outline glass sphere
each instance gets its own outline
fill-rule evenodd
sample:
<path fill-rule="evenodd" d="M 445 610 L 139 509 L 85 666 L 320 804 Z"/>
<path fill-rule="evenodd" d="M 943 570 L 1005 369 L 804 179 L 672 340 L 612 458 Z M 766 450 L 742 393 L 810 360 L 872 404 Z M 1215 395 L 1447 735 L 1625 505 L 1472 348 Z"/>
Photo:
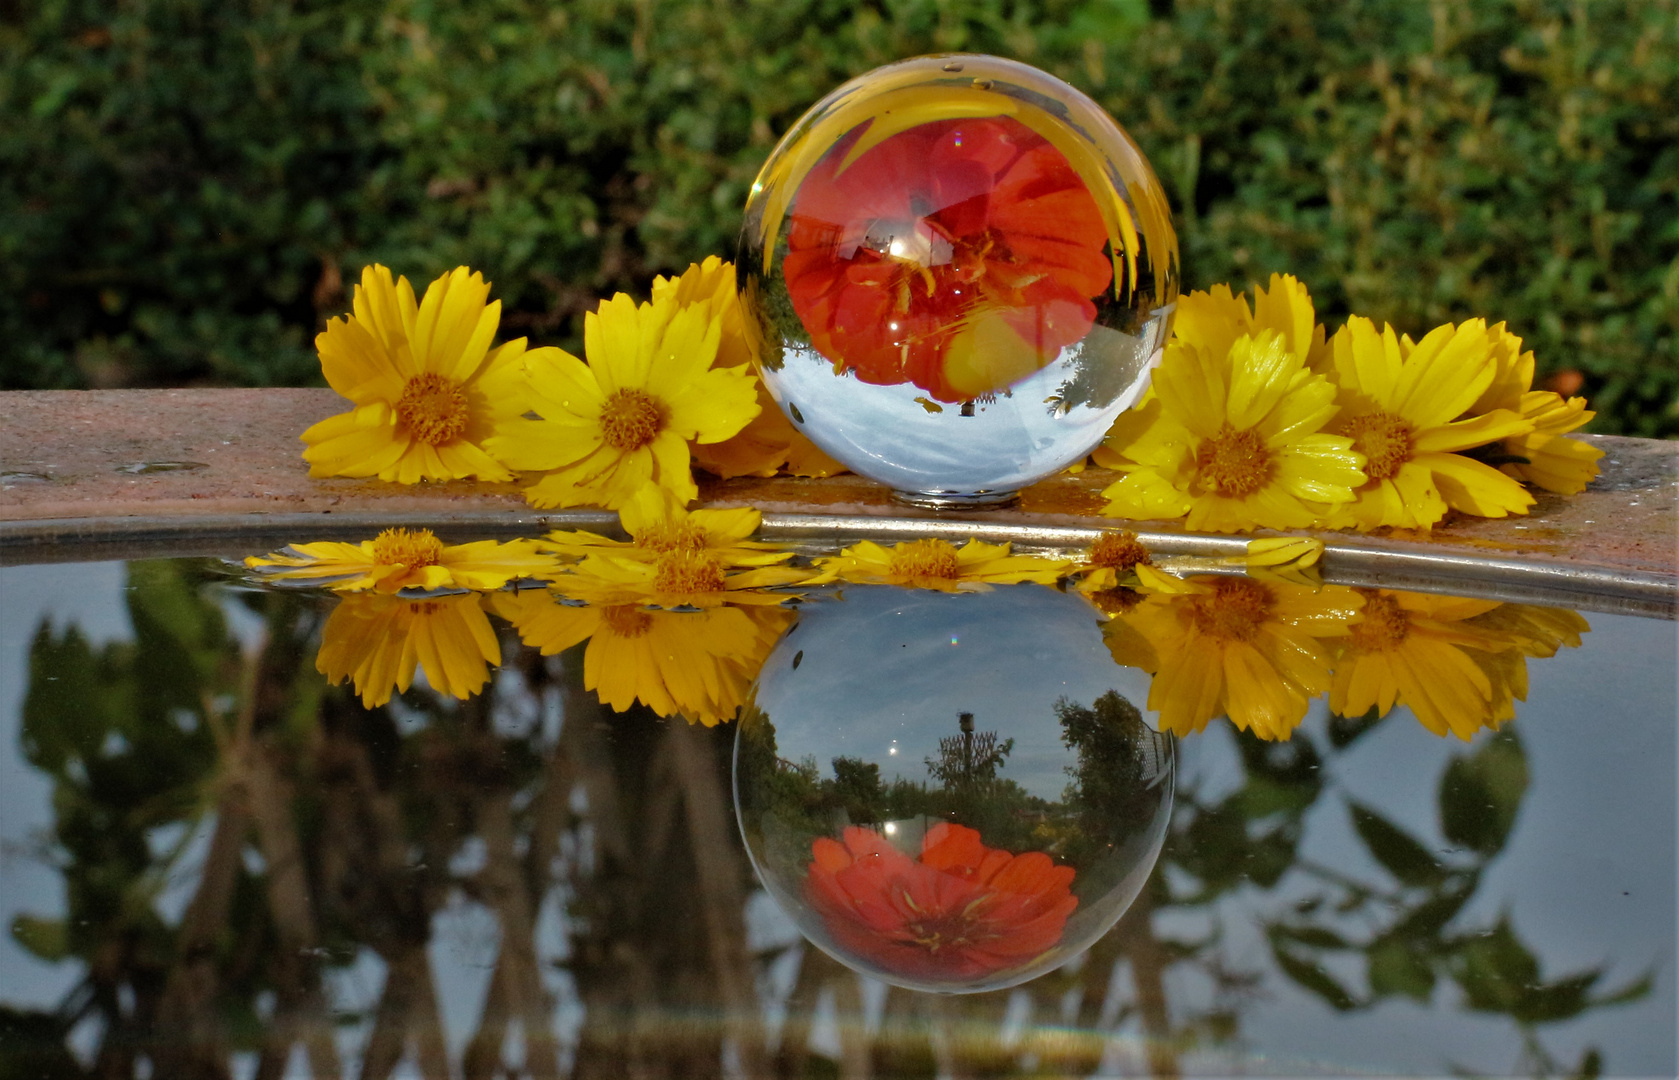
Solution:
<path fill-rule="evenodd" d="M 1142 719 L 1149 677 L 1113 663 L 1091 609 L 1078 597 L 1040 586 L 1012 586 L 981 594 L 950 594 L 881 587 L 847 588 L 844 601 L 809 604 L 765 663 L 737 733 L 734 775 L 736 807 L 748 851 L 766 889 L 811 942 L 859 972 L 908 988 L 940 992 L 971 992 L 1011 986 L 1052 969 L 1085 949 L 1119 919 L 1147 880 L 1161 849 L 1173 801 L 1175 743 Z"/>
<path fill-rule="evenodd" d="M 882 67 L 845 84 L 808 111 L 777 145 L 750 191 L 737 261 L 743 298 L 761 332 L 761 369 L 770 392 L 793 423 L 821 449 L 860 474 L 893 487 L 904 500 L 928 506 L 1006 502 L 1016 490 L 1080 460 L 1099 443 L 1117 415 L 1140 397 L 1168 332 L 1177 291 L 1178 248 L 1163 190 L 1142 152 L 1099 106 L 1069 85 L 1028 65 L 989 56 L 949 55 L 917 58 Z"/>

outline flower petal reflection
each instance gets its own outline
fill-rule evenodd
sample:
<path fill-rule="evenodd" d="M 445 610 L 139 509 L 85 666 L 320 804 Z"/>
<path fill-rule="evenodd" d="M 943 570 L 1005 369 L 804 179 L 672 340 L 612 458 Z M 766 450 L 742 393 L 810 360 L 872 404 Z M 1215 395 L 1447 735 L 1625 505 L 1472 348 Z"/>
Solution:
<path fill-rule="evenodd" d="M 354 594 L 345 597 L 332 612 L 323 628 L 316 668 L 333 683 L 351 680 L 365 707 L 370 709 L 388 703 L 394 691 L 403 692 L 411 686 L 417 666 L 424 670 L 428 684 L 439 692 L 462 700 L 480 691 L 489 678 L 489 667 L 501 664 L 500 648 L 477 594 L 456 595 L 416 601 L 379 594 Z"/>
<path fill-rule="evenodd" d="M 1496 728 L 1514 716 L 1514 700 L 1525 700 L 1527 692 L 1526 657 L 1551 657 L 1564 643 L 1575 648 L 1590 625 L 1577 613 L 1565 610 L 1390 590 L 1361 590 L 1367 602 L 1342 643 L 1329 704 L 1341 716 L 1358 716 L 1374 708 L 1384 715 L 1397 703 L 1408 706 L 1424 726 L 1438 735 L 1453 734 L 1466 741 L 1484 726 Z"/>
<path fill-rule="evenodd" d="M 1116 661 L 1154 674 L 1147 706 L 1159 713 L 1161 728 L 1182 735 L 1201 730 L 1212 717 L 1226 714 L 1235 725 L 1267 739 L 1285 740 L 1304 716 L 1310 700 L 1331 688 L 1330 655 L 1320 640 L 1345 635 L 1363 600 L 1351 590 L 1333 585 L 1315 589 L 1285 582 L 1229 576 L 1198 576 L 1177 584 L 1181 592 L 1151 592 L 1132 608 L 1118 612 L 1103 631 Z"/>
<path fill-rule="evenodd" d="M 634 604 L 577 606 L 561 603 L 545 592 L 529 591 L 492 597 L 495 611 L 514 625 L 524 642 L 550 656 L 585 641 L 584 685 L 615 711 L 625 711 L 637 700 L 662 716 L 680 715 L 708 726 L 732 720 L 766 656 L 795 616 L 785 608 L 725 606 L 690 612 L 651 611 Z"/>

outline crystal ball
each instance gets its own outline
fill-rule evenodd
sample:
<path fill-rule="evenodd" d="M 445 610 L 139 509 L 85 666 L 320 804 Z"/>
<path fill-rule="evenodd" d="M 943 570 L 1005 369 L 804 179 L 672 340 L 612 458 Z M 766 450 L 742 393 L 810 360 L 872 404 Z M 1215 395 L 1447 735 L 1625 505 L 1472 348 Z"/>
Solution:
<path fill-rule="evenodd" d="M 979 594 L 948 594 L 881 587 L 848 588 L 843 601 L 809 604 L 768 658 L 741 717 L 734 762 L 735 805 L 747 848 L 765 889 L 812 943 L 863 974 L 912 989 L 951 993 L 990 990 L 1020 983 L 1072 959 L 1115 924 L 1147 881 L 1160 851 L 1173 803 L 1175 742 L 1149 726 L 1142 711 L 1149 677 L 1116 664 L 1105 647 L 1094 614 L 1080 597 L 1026 584 Z"/>
<path fill-rule="evenodd" d="M 851 470 L 892 487 L 903 501 L 936 507 L 1006 502 L 1020 488 L 1082 459 L 1100 442 L 1116 416 L 1140 397 L 1169 331 L 1179 281 L 1177 243 L 1163 189 L 1142 152 L 1108 114 L 1081 92 L 1034 67 L 990 56 L 945 54 L 893 63 L 846 83 L 808 111 L 777 145 L 750 191 L 737 259 L 742 297 L 758 332 L 761 369 L 770 392 L 800 432 Z"/>

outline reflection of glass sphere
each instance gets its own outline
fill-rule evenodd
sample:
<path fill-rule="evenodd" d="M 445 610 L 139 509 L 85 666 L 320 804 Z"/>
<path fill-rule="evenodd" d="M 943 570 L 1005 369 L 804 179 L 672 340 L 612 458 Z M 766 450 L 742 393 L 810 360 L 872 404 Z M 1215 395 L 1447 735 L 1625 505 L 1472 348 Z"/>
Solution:
<path fill-rule="evenodd" d="M 1147 385 L 1150 364 L 1165 340 L 1177 289 L 1177 245 L 1163 191 L 1141 151 L 1104 111 L 1078 90 L 1029 66 L 991 56 L 922 57 L 889 65 L 844 84 L 809 111 L 785 136 L 762 169 L 748 202 L 738 261 L 745 298 L 763 330 L 763 372 L 772 394 L 801 431 L 836 460 L 915 501 L 940 505 L 998 501 L 1084 457 Z"/>
<path fill-rule="evenodd" d="M 1058 966 L 1086 947 L 1119 920 L 1151 872 L 1165 834 L 1173 797 L 1173 740 L 1148 728 L 1139 712 L 1148 677 L 1113 664 L 1090 608 L 1080 598 L 1037 586 L 1013 586 L 978 595 L 916 592 L 884 587 L 847 589 L 844 602 L 809 604 L 766 662 L 736 738 L 736 805 L 747 846 L 765 886 L 811 941 L 862 973 L 915 989 L 965 993 L 1013 985 Z"/>

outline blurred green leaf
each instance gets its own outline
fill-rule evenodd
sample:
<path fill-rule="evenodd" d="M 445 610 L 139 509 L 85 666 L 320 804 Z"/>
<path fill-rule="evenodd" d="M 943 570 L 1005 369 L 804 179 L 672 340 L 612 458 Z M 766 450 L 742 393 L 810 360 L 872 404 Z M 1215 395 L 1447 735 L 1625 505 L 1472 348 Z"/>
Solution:
<path fill-rule="evenodd" d="M 1367 977 L 1372 995 L 1377 997 L 1402 995 L 1426 1004 L 1431 996 L 1435 980 L 1434 971 L 1427 958 L 1412 951 L 1403 940 L 1389 936 L 1381 938 L 1370 946 L 1366 953 Z"/>
<path fill-rule="evenodd" d="M 1430 851 L 1407 833 L 1374 811 L 1356 802 L 1349 802 L 1349 809 L 1355 829 L 1374 858 L 1403 884 L 1426 887 L 1439 885 L 1447 879 L 1448 869 L 1438 862 Z"/>
<path fill-rule="evenodd" d="M 1356 740 L 1376 727 L 1387 716 L 1374 706 L 1358 717 L 1346 717 L 1331 713 L 1328 723 L 1328 735 L 1330 743 L 1336 749 L 1344 749 Z"/>
<path fill-rule="evenodd" d="M 1506 730 L 1485 741 L 1473 754 L 1455 756 L 1442 778 L 1439 789 L 1439 805 L 1442 833 L 1449 840 L 1487 857 L 1498 853 L 1507 841 L 1529 782 L 1525 753 L 1513 731 Z"/>
<path fill-rule="evenodd" d="M 38 958 L 50 962 L 56 962 L 65 958 L 70 952 L 67 930 L 64 920 L 44 918 L 27 914 L 19 914 L 14 919 L 10 928 L 13 939 L 24 949 Z"/>
<path fill-rule="evenodd" d="M 1337 1011 L 1349 1011 L 1360 1007 L 1359 1002 L 1336 980 L 1325 971 L 1322 966 L 1299 956 L 1288 949 L 1274 936 L 1271 943 L 1273 954 L 1281 970 L 1299 986 L 1322 999 Z"/>

